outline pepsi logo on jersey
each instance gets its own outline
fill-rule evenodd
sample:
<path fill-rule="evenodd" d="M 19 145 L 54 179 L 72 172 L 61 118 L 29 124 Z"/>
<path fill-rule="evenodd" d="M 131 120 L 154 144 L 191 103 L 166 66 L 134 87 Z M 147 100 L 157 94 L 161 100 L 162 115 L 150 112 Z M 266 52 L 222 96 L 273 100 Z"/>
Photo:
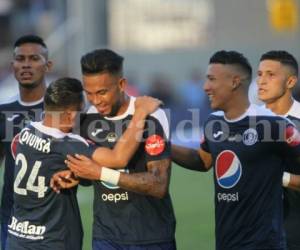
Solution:
<path fill-rule="evenodd" d="M 216 180 L 219 186 L 225 189 L 230 189 L 237 185 L 242 175 L 242 166 L 240 161 L 236 154 L 233 151 L 229 150 L 223 150 L 218 156 L 216 160 L 215 167 L 215 172 Z M 232 193 L 219 192 L 216 194 L 219 202 L 221 201 L 232 202 L 239 201 L 239 194 L 238 192 Z"/>
<path fill-rule="evenodd" d="M 216 160 L 215 169 L 216 179 L 219 185 L 223 188 L 228 189 L 234 187 L 238 182 L 239 181 L 242 174 L 242 167 L 239 159 L 234 152 L 229 150 L 226 150 L 221 152 L 218 156 Z"/>

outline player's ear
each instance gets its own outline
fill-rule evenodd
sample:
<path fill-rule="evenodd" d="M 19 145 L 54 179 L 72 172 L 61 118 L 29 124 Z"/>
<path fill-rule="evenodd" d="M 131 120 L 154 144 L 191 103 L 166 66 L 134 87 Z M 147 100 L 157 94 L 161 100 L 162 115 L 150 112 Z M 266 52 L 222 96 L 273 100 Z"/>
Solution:
<path fill-rule="evenodd" d="M 298 80 L 299 79 L 295 76 L 289 76 L 286 83 L 286 87 L 289 89 L 292 89 L 296 84 Z"/>
<path fill-rule="evenodd" d="M 51 70 L 53 66 L 53 62 L 49 60 L 48 60 L 45 66 L 46 66 L 46 72 L 52 71 Z"/>
<path fill-rule="evenodd" d="M 14 70 L 14 61 L 11 61 L 10 64 L 10 68 L 13 72 Z"/>
<path fill-rule="evenodd" d="M 240 85 L 241 83 L 240 77 L 238 76 L 234 76 L 232 82 L 232 90 L 236 90 Z"/>
<path fill-rule="evenodd" d="M 124 92 L 126 89 L 127 83 L 127 79 L 125 78 L 121 78 L 119 81 L 119 88 L 121 92 Z"/>

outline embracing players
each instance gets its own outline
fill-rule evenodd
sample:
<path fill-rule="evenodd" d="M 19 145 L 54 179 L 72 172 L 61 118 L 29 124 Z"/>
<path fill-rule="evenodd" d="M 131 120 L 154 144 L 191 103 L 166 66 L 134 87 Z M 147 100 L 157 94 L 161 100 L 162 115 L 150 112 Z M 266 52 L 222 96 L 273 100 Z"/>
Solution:
<path fill-rule="evenodd" d="M 138 146 L 143 133 L 146 116 L 154 111 L 161 102 L 148 97 L 142 97 L 135 102 L 135 111 L 130 124 L 119 142 L 113 150 L 106 148 L 101 148 L 91 145 L 83 138 L 70 132 L 76 120 L 77 113 L 83 107 L 83 91 L 81 83 L 76 79 L 64 78 L 51 83 L 47 90 L 44 98 L 45 114 L 42 122 L 32 122 L 14 138 L 16 167 L 13 185 L 14 189 L 14 204 L 12 217 L 7 229 L 9 233 L 7 248 L 11 250 L 30 249 L 37 250 L 41 249 L 80 250 L 82 246 L 82 229 L 75 189 L 62 190 L 59 196 L 50 188 L 50 180 L 53 174 L 66 168 L 65 161 L 67 154 L 74 154 L 79 153 L 90 157 L 98 163 L 110 167 L 124 167 L 131 157 Z M 111 182 L 109 173 L 103 174 L 102 169 L 94 168 L 95 174 L 104 181 Z"/>

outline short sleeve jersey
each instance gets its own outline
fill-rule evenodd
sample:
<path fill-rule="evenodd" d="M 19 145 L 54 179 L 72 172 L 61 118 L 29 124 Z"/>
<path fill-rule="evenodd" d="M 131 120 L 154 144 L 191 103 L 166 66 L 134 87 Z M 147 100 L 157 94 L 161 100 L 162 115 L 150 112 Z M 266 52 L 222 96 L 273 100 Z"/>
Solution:
<path fill-rule="evenodd" d="M 9 237 L 9 241 L 8 245 L 13 249 L 23 249 L 22 246 L 34 246 L 34 249 L 76 249 L 80 250 L 82 245 L 82 228 L 79 209 L 76 196 L 76 189 L 62 190 L 60 194 L 56 194 L 50 187 L 50 182 L 52 175 L 58 171 L 67 169 L 64 162 L 67 154 L 81 154 L 91 157 L 96 147 L 90 145 L 80 136 L 69 133 L 64 133 L 57 129 L 44 126 L 41 122 L 33 122 L 21 131 L 14 139 L 16 145 L 14 187 L 14 201 L 13 214 L 8 226 Z"/>
<path fill-rule="evenodd" d="M 290 245 L 294 247 L 298 247 L 300 250 L 300 234 L 298 229 L 300 228 L 300 192 L 292 190 L 288 188 L 284 188 L 284 224 L 286 232 L 286 236 L 288 245 Z M 294 100 L 293 104 L 291 108 L 286 115 L 288 119 L 290 119 L 296 126 L 299 131 L 300 129 L 300 103 Z M 294 168 L 300 163 L 294 162 L 296 161 L 292 158 L 287 159 L 286 171 L 300 175 L 299 168 Z"/>
<path fill-rule="evenodd" d="M 175 232 L 175 217 L 169 192 L 164 198 L 160 199 L 147 195 L 140 194 L 100 181 L 94 181 L 94 213 L 93 236 L 96 239 L 100 239 L 111 240 L 118 243 L 125 244 L 146 244 L 173 241 Z M 170 158 L 169 127 L 167 118 L 163 110 L 159 110 L 148 117 L 143 138 L 136 152 L 126 167 L 120 171 L 131 173 L 141 173 L 147 171 L 147 163 L 150 161 L 157 161 Z M 113 148 L 127 127 L 134 113 L 134 104 L 135 98 L 131 98 L 127 111 L 123 114 L 119 116 L 109 118 L 100 116 L 96 109 L 92 106 L 81 122 L 81 135 L 86 138 L 93 141 L 98 145 L 109 148 Z"/>
<path fill-rule="evenodd" d="M 205 137 L 201 145 L 202 149 L 210 153 L 213 157 L 215 192 L 216 238 L 216 250 L 275 249 L 284 249 L 285 243 L 283 226 L 282 185 L 282 177 L 285 166 L 286 158 L 300 155 L 300 141 L 299 134 L 292 123 L 285 118 L 274 115 L 271 111 L 255 105 L 251 105 L 245 114 L 238 119 L 227 121 L 223 112 L 214 112 L 207 121 L 204 128 Z"/>
<path fill-rule="evenodd" d="M 4 180 L 2 192 L 1 209 L 1 223 L 7 223 L 11 215 L 13 204 L 13 190 L 14 168 L 15 163 L 13 158 L 11 154 L 11 142 L 15 135 L 21 131 L 30 121 L 40 121 L 42 117 L 43 111 L 43 100 L 38 101 L 29 103 L 23 102 L 17 97 L 13 99 L 16 99 L 8 103 L 0 105 L 0 139 L 1 143 L 4 147 L 5 159 Z"/>

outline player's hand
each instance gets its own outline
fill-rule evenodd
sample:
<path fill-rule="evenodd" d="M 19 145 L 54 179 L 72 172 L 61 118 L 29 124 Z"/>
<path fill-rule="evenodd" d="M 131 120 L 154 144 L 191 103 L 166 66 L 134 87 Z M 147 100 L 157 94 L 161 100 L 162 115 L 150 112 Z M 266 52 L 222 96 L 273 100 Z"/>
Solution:
<path fill-rule="evenodd" d="M 85 179 L 94 180 L 100 180 L 101 171 L 101 167 L 99 165 L 89 158 L 83 155 L 80 155 L 76 154 L 75 156 L 67 155 L 67 159 L 65 162 L 72 172 L 77 176 Z"/>
<path fill-rule="evenodd" d="M 59 193 L 61 189 L 68 189 L 78 185 L 79 181 L 75 176 L 70 170 L 63 170 L 65 171 L 60 171 L 54 174 L 51 179 L 50 182 L 50 186 L 53 190 L 54 192 Z"/>
<path fill-rule="evenodd" d="M 142 97 L 137 97 L 135 103 L 135 109 L 137 110 L 141 110 L 147 114 L 145 115 L 148 115 L 152 113 L 157 110 L 159 106 L 163 104 L 164 103 L 160 100 L 159 99 L 148 96 L 140 96 Z"/>

